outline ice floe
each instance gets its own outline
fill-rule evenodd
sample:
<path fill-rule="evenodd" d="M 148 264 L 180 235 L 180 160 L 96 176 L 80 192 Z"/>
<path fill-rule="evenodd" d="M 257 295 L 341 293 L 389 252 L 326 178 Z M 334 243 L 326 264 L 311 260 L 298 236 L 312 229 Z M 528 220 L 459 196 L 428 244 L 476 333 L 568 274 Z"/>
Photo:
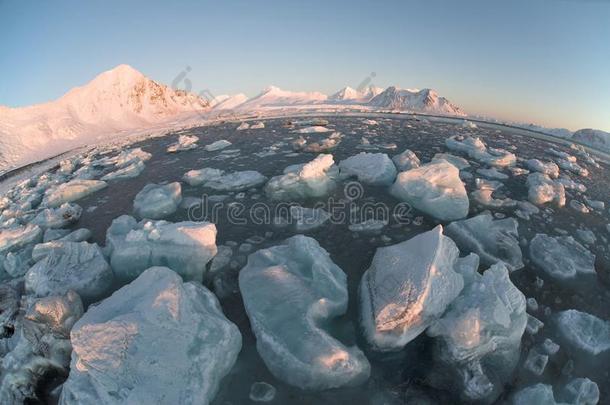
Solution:
<path fill-rule="evenodd" d="M 213 400 L 221 380 L 233 367 L 242 344 L 238 328 L 225 317 L 215 296 L 203 286 L 195 283 L 184 283 L 176 273 L 164 267 L 153 267 L 144 272 L 133 282 L 117 291 L 110 297 L 88 310 L 72 329 L 71 338 L 73 349 L 69 376 L 63 387 L 59 403 L 63 405 L 86 403 L 195 403 L 208 404 Z"/>
<path fill-rule="evenodd" d="M 378 350 L 399 350 L 421 333 L 444 313 L 449 304 L 456 298 L 462 289 L 464 282 L 460 271 L 455 268 L 467 264 L 459 256 L 459 250 L 453 241 L 442 234 L 442 225 L 409 240 L 398 244 L 377 249 L 370 267 L 364 274 L 360 283 L 360 305 L 362 324 L 367 341 Z"/>
<path fill-rule="evenodd" d="M 323 197 L 336 187 L 339 171 L 334 162 L 332 155 L 322 154 L 317 157 L 313 160 L 303 165 L 291 166 L 289 170 L 285 170 L 283 175 L 275 176 L 271 178 L 265 187 L 265 191 L 268 197 L 275 200 L 289 200 L 311 198 Z"/>
<path fill-rule="evenodd" d="M 99 180 L 86 180 L 76 179 L 48 189 L 45 193 L 43 203 L 49 207 L 58 207 L 67 202 L 73 202 L 102 189 L 108 186 L 106 182 Z"/>
<path fill-rule="evenodd" d="M 208 168 L 197 170 L 192 170 L 188 172 L 183 176 L 183 180 L 192 186 L 202 186 L 214 189 L 220 191 L 241 191 L 257 187 L 266 182 L 267 178 L 257 171 L 248 170 L 246 171 L 226 172 L 220 169 Z"/>
<path fill-rule="evenodd" d="M 171 145 L 167 148 L 167 152 L 171 153 L 175 153 L 177 152 L 190 150 L 194 149 L 198 147 L 197 143 L 199 139 L 197 136 L 180 135 L 177 142 Z"/>
<path fill-rule="evenodd" d="M 82 209 L 78 204 L 65 203 L 56 208 L 47 208 L 38 213 L 31 221 L 30 223 L 37 225 L 43 228 L 62 228 L 78 221 L 82 213 Z"/>
<path fill-rule="evenodd" d="M 137 194 L 134 200 L 134 212 L 139 218 L 158 219 L 164 218 L 174 213 L 178 208 L 182 200 L 181 189 L 181 185 L 177 181 L 166 185 L 148 184 Z"/>
<path fill-rule="evenodd" d="M 559 175 L 559 167 L 553 162 L 543 162 L 537 159 L 530 159 L 525 162 L 526 166 L 532 171 L 543 173 L 552 178 L 557 178 Z"/>
<path fill-rule="evenodd" d="M 204 149 L 207 151 L 216 151 L 224 149 L 227 147 L 232 145 L 232 143 L 226 140 L 219 140 L 205 146 Z"/>
<path fill-rule="evenodd" d="M 529 246 L 530 258 L 534 264 L 536 264 L 544 274 L 551 278 L 568 286 L 576 286 L 585 284 L 595 280 L 596 276 L 595 267 L 595 255 L 570 236 L 560 236 L 554 237 L 543 234 L 537 234 L 531 241 Z"/>
<path fill-rule="evenodd" d="M 557 313 L 554 318 L 560 338 L 576 353 L 585 354 L 595 356 L 602 354 L 607 354 L 610 350 L 610 322 L 604 320 L 590 314 L 576 310 L 571 309 Z"/>
<path fill-rule="evenodd" d="M 492 214 L 484 213 L 474 217 L 450 223 L 445 229 L 445 234 L 451 238 L 457 245 L 462 253 L 476 253 L 480 258 L 481 264 L 489 266 L 499 262 L 504 262 L 510 271 L 523 268 L 522 254 L 518 239 L 518 222 L 513 218 L 494 220 Z"/>
<path fill-rule="evenodd" d="M 395 180 L 397 172 L 395 165 L 387 155 L 382 153 L 372 153 L 362 152 L 339 162 L 340 173 L 341 177 L 356 177 L 361 183 L 380 186 L 389 185 Z"/>
<path fill-rule="evenodd" d="M 206 269 L 206 265 L 217 252 L 216 243 L 216 225 L 206 222 L 183 222 L 173 223 L 165 221 L 156 221 L 144 220 L 138 223 L 133 217 L 123 215 L 113 221 L 107 232 L 106 239 L 106 247 L 112 268 L 117 278 L 126 281 L 131 281 L 149 267 L 161 265 L 166 266 L 175 271 L 188 281 L 202 281 Z"/>
<path fill-rule="evenodd" d="M 107 294 L 113 282 L 113 273 L 105 259 L 100 248 L 95 244 L 84 242 L 48 242 L 54 244 L 54 248 L 45 256 L 30 268 L 25 276 L 25 288 L 27 292 L 39 297 L 65 294 L 69 290 L 74 290 L 87 303 L 95 302 Z"/>
<path fill-rule="evenodd" d="M 248 258 L 248 264 L 239 272 L 239 286 L 250 322 L 257 339 L 257 350 L 270 371 L 276 378 L 303 389 L 319 390 L 357 384 L 365 381 L 369 377 L 370 367 L 365 355 L 356 347 L 347 347 L 331 336 L 325 328 L 331 326 L 333 319 L 345 313 L 348 304 L 347 281 L 345 273 L 332 262 L 328 254 L 314 239 L 299 235 L 287 239 L 283 244 L 253 253 Z"/>
<path fill-rule="evenodd" d="M 407 149 L 400 154 L 393 156 L 392 160 L 399 171 L 404 171 L 419 167 L 420 165 L 420 161 L 416 154 L 412 150 Z"/>
<path fill-rule="evenodd" d="M 564 206 L 566 201 L 564 185 L 557 181 L 555 181 L 543 173 L 533 173 L 528 175 L 526 183 L 528 187 L 528 198 L 531 203 L 538 205 L 542 205 L 550 202 L 560 207 Z"/>
<path fill-rule="evenodd" d="M 394 184 L 390 187 L 390 193 L 400 200 L 410 204 L 415 208 L 428 214 L 440 220 L 449 221 L 464 218 L 468 214 L 469 202 L 465 187 L 459 176 L 459 170 L 447 161 L 442 160 L 437 162 L 424 165 L 417 168 L 399 173 Z"/>

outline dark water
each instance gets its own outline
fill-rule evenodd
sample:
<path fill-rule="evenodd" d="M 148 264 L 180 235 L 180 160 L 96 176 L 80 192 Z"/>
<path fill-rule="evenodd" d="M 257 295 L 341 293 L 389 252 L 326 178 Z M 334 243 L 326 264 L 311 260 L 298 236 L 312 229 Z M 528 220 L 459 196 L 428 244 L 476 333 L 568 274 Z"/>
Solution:
<path fill-rule="evenodd" d="M 147 184 L 179 181 L 187 170 L 211 167 L 227 170 L 256 170 L 269 177 L 280 174 L 287 165 L 310 161 L 316 155 L 303 153 L 293 156 L 290 141 L 299 136 L 283 126 L 285 119 L 265 120 L 266 129 L 235 131 L 236 122 L 185 131 L 199 137 L 201 146 L 223 138 L 233 143 L 228 149 L 238 149 L 240 154 L 227 158 L 223 151 L 207 152 L 201 148 L 176 154 L 166 154 L 166 147 L 177 140 L 175 135 L 146 140 L 134 145 L 154 154 L 143 173 L 134 179 L 111 182 L 107 188 L 78 202 L 84 209 L 83 215 L 76 227 L 86 227 L 92 230 L 95 242 L 103 246 L 106 230 L 114 218 L 126 213 L 131 214 L 134 196 Z M 224 380 L 213 404 L 239 404 L 249 402 L 248 395 L 251 384 L 263 380 L 278 388 L 274 403 L 321 404 L 350 403 L 423 403 L 417 396 L 422 389 L 434 401 L 440 403 L 454 403 L 455 397 L 425 388 L 425 374 L 429 360 L 427 339 L 424 335 L 410 343 L 404 351 L 384 356 L 367 351 L 372 367 L 371 377 L 363 386 L 318 392 L 305 392 L 282 383 L 271 375 L 256 352 L 254 339 L 237 288 L 237 271 L 226 271 L 224 282 L 234 288 L 234 292 L 220 298 L 225 314 L 240 327 L 243 338 L 243 349 L 231 373 Z M 478 135 L 491 147 L 510 148 L 520 158 L 554 159 L 548 152 L 549 147 L 572 153 L 566 147 L 503 130 L 487 129 L 466 129 L 451 123 L 431 123 L 405 119 L 379 120 L 377 126 L 363 126 L 361 118 L 349 117 L 330 118 L 331 126 L 346 136 L 332 153 L 336 162 L 362 151 L 357 148 L 363 135 L 373 144 L 396 143 L 396 150 L 379 150 L 392 156 L 408 148 L 414 151 L 425 164 L 437 152 L 449 152 L 444 143 L 446 138 L 457 133 Z M 512 280 L 526 296 L 536 298 L 539 304 L 550 307 L 552 311 L 573 308 L 591 313 L 606 320 L 610 319 L 610 260 L 606 236 L 607 212 L 582 214 L 567 206 L 563 208 L 546 208 L 529 221 L 518 220 L 520 237 L 529 241 L 537 232 L 558 235 L 558 229 L 573 235 L 578 228 L 590 228 L 597 237 L 597 244 L 590 249 L 596 254 L 599 285 L 586 292 L 567 291 L 547 279 L 542 289 L 535 288 L 536 270 L 529 262 L 527 246 L 523 246 L 526 267 L 510 275 Z M 330 253 L 333 261 L 347 273 L 350 302 L 347 314 L 341 319 L 337 337 L 349 344 L 356 342 L 366 351 L 357 325 L 357 287 L 362 274 L 368 267 L 377 247 L 406 240 L 435 226 L 435 221 L 425 216 L 420 223 L 398 224 L 393 221 L 381 232 L 392 240 L 384 240 L 378 235 L 355 235 L 347 229 L 348 223 L 330 224 L 306 234 L 312 236 Z M 274 245 L 296 232 L 289 228 L 278 229 L 270 224 L 231 224 L 222 214 L 217 223 L 219 245 L 231 241 L 242 243 L 254 236 L 262 237 L 269 232 L 274 233 L 254 248 Z M 568 359 L 562 349 L 557 355 L 551 356 L 546 371 L 541 377 L 534 379 L 519 370 L 506 391 L 538 381 L 552 383 L 561 382 L 561 371 Z M 582 163 L 590 172 L 589 178 L 572 178 L 588 186 L 587 197 L 609 202 L 608 166 L 602 163 L 601 169 Z M 504 196 L 517 200 L 527 200 L 526 175 L 505 180 Z M 358 203 L 369 201 L 384 202 L 391 208 L 397 203 L 383 188 L 368 187 Z M 588 377 L 597 382 L 602 393 L 602 402 L 609 397 L 610 378 L 607 370 L 593 370 Z M 247 207 L 264 200 L 264 193 L 260 189 L 247 191 L 245 198 L 238 200 Z M 551 335 L 547 327 L 535 336 L 523 335 L 523 350 Z M 211 190 L 183 185 L 183 197 L 200 197 Z M 279 142 L 284 142 L 274 155 L 261 157 L 254 155 Z M 189 220 L 188 211 L 181 209 L 167 220 Z M 568 201 L 573 198 L 583 201 L 582 195 L 568 190 Z M 338 200 L 344 198 L 342 186 L 332 196 Z M 512 208 L 493 210 L 513 217 Z M 236 253 L 234 260 L 243 264 L 247 256 Z M 549 317 L 540 311 L 534 315 L 545 323 Z M 467 180 L 467 191 L 474 191 L 474 180 Z M 483 210 L 471 204 L 471 216 Z M 235 200 L 235 192 L 231 194 L 226 202 Z M 302 205 L 311 206 L 315 201 L 307 201 Z M 413 217 L 424 216 L 414 211 Z"/>

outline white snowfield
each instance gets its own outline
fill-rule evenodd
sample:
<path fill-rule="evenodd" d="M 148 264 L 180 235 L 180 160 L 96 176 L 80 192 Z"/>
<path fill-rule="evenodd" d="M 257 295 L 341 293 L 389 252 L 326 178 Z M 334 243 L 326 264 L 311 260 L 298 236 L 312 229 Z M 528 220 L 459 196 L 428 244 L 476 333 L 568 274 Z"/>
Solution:
<path fill-rule="evenodd" d="M 70 334 L 73 350 L 69 377 L 63 386 L 59 403 L 63 405 L 88 403 L 93 404 L 107 404 L 130 403 L 134 404 L 187 403 L 209 404 L 216 394 L 220 381 L 231 369 L 241 348 L 241 335 L 237 327 L 223 315 L 217 298 L 208 290 L 198 283 L 184 283 L 176 273 L 164 267 L 153 267 L 142 273 L 137 279 L 94 307 L 90 307 L 83 317 L 76 323 Z"/>
<path fill-rule="evenodd" d="M 397 175 L 395 183 L 390 187 L 390 193 L 400 200 L 410 204 L 417 209 L 443 221 L 451 221 L 466 217 L 469 210 L 469 200 L 463 183 L 459 176 L 459 169 L 445 160 L 440 160 L 410 170 L 401 172 Z"/>
<path fill-rule="evenodd" d="M 319 390 L 359 384 L 367 380 L 370 372 L 370 366 L 364 354 L 356 347 L 347 347 L 330 335 L 323 325 L 332 326 L 332 319 L 345 314 L 348 305 L 347 279 L 345 273 L 331 261 L 328 253 L 312 238 L 299 235 L 287 239 L 283 244 L 253 253 L 248 258 L 248 264 L 239 272 L 239 286 L 250 322 L 257 339 L 257 349 L 266 365 L 275 377 L 299 388 Z"/>

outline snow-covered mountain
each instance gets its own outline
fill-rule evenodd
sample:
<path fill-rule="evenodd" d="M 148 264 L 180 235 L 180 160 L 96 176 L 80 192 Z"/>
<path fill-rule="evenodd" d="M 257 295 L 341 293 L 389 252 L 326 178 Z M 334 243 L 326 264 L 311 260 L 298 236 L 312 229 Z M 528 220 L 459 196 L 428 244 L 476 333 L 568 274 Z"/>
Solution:
<path fill-rule="evenodd" d="M 99 75 L 86 85 L 73 89 L 57 100 L 43 104 L 20 108 L 0 107 L 0 170 L 56 155 L 69 149 L 102 139 L 105 135 L 119 131 L 145 127 L 163 122 L 184 113 L 209 110 L 209 102 L 195 95 L 181 90 L 174 90 L 165 85 L 155 82 L 128 65 L 120 65 Z"/>
<path fill-rule="evenodd" d="M 237 94 L 229 96 L 230 95 L 225 95 L 219 96 L 214 99 L 211 104 L 213 110 L 226 110 L 233 109 L 247 101 L 248 97 L 242 93 Z"/>
<path fill-rule="evenodd" d="M 605 151 L 610 151 L 610 133 L 605 131 L 587 128 L 588 129 L 582 129 L 574 132 L 571 139 L 589 146 L 595 148 Z"/>
<path fill-rule="evenodd" d="M 305 105 L 319 104 L 327 100 L 327 96 L 318 92 L 298 92 L 286 91 L 274 86 L 270 86 L 258 95 L 237 106 L 238 109 L 245 110 L 254 110 L 266 107 L 281 107 Z"/>
<path fill-rule="evenodd" d="M 379 94 L 383 91 L 383 89 L 375 86 L 370 86 L 363 91 L 359 91 L 348 86 L 343 88 L 337 92 L 328 97 L 328 101 L 332 102 L 343 103 L 365 103 L 369 101 L 374 97 Z"/>
<path fill-rule="evenodd" d="M 388 88 L 373 98 L 367 105 L 379 108 L 395 110 L 401 110 L 450 115 L 466 116 L 466 114 L 458 107 L 445 98 L 438 95 L 434 90 L 428 89 L 419 90 L 401 89 L 393 86 Z"/>

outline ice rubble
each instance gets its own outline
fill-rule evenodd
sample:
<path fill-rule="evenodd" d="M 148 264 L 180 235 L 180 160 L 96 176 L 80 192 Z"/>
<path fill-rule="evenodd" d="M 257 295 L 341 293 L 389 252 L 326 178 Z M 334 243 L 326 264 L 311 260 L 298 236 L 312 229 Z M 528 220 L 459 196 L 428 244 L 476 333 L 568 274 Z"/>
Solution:
<path fill-rule="evenodd" d="M 574 286 L 583 285 L 596 279 L 595 262 L 595 255 L 570 236 L 562 236 L 552 237 L 545 234 L 537 234 L 531 241 L 529 246 L 530 258 L 546 275 L 555 280 L 563 283 L 569 286 Z"/>
<path fill-rule="evenodd" d="M 470 195 L 474 201 L 484 207 L 489 208 L 509 208 L 514 207 L 518 204 L 516 201 L 509 198 L 505 198 L 501 199 L 493 197 L 494 190 L 486 189 L 480 189 L 473 191 Z"/>
<path fill-rule="evenodd" d="M 365 336 L 372 346 L 380 350 L 399 350 L 416 337 L 441 316 L 450 303 L 458 296 L 463 287 L 462 267 L 473 265 L 472 271 L 476 271 L 474 264 L 458 258 L 459 252 L 454 242 L 442 234 L 442 225 L 432 230 L 418 235 L 410 240 L 394 245 L 377 249 L 370 267 L 364 274 L 360 283 L 360 300 L 361 318 Z"/>
<path fill-rule="evenodd" d="M 166 266 L 175 271 L 188 281 L 202 281 L 206 269 L 206 265 L 217 252 L 216 241 L 216 225 L 206 222 L 183 222 L 173 223 L 161 220 L 157 221 L 143 220 L 139 223 L 132 217 L 124 215 L 113 221 L 106 234 L 106 252 L 110 259 L 110 263 L 116 277 L 124 281 L 131 281 L 149 267 L 161 265 Z"/>
<path fill-rule="evenodd" d="M 2 360 L 2 381 L 0 387 L 0 402 L 4 404 L 18 404 L 34 402 L 42 402 L 43 398 L 39 397 L 41 383 L 48 380 L 50 376 L 67 374 L 70 361 L 71 344 L 69 338 L 69 334 L 73 324 L 83 315 L 83 306 L 79 296 L 73 291 L 69 291 L 64 295 L 47 297 L 39 299 L 30 300 L 30 304 L 23 308 L 26 314 L 17 321 L 15 334 L 10 338 L 4 339 L 3 348 L 9 349 Z"/>
<path fill-rule="evenodd" d="M 30 222 L 43 228 L 62 228 L 78 221 L 82 213 L 82 208 L 76 204 L 65 203 L 57 208 L 47 208 L 38 213 Z"/>
<path fill-rule="evenodd" d="M 420 161 L 416 154 L 412 150 L 407 149 L 400 154 L 393 156 L 392 160 L 399 171 L 404 171 L 419 167 L 420 165 Z"/>
<path fill-rule="evenodd" d="M 207 187 L 220 191 L 241 191 L 257 187 L 263 184 L 268 179 L 260 173 L 256 171 L 249 170 L 245 171 L 227 172 L 219 169 L 209 168 L 205 168 L 198 170 L 190 170 L 183 176 L 183 180 L 191 186 L 197 186 L 201 185 Z"/>
<path fill-rule="evenodd" d="M 318 153 L 330 151 L 340 144 L 343 137 L 340 132 L 334 132 L 327 138 L 325 138 L 318 141 L 310 142 L 310 140 L 306 139 L 301 136 L 292 142 L 293 150 L 298 151 L 314 153 Z"/>
<path fill-rule="evenodd" d="M 464 289 L 451 305 L 445 314 L 428 328 L 427 334 L 435 339 L 433 352 L 434 366 L 429 377 L 432 385 L 439 388 L 452 387 L 463 401 L 489 403 L 496 399 L 501 392 L 504 385 L 510 378 L 519 360 L 521 339 L 525 329 L 527 320 L 525 297 L 511 282 L 507 268 L 502 263 L 494 265 L 482 274 L 474 272 L 472 280 L 467 280 Z"/>
<path fill-rule="evenodd" d="M 239 272 L 239 286 L 250 322 L 257 339 L 257 350 L 274 377 L 300 388 L 318 390 L 358 384 L 365 381 L 369 377 L 370 367 L 365 355 L 356 347 L 347 347 L 332 337 L 322 325 L 330 325 L 332 319 L 346 313 L 348 300 L 346 274 L 331 261 L 328 254 L 314 239 L 299 235 L 286 239 L 283 244 L 255 252 L 248 257 L 248 264 Z"/>
<path fill-rule="evenodd" d="M 89 303 L 97 301 L 108 293 L 114 279 L 113 273 L 105 259 L 98 245 L 85 242 L 49 242 L 55 245 L 46 255 L 29 269 L 25 275 L 25 291 L 39 297 L 65 294 L 69 289 L 77 292 L 84 302 Z"/>
<path fill-rule="evenodd" d="M 586 177 L 590 174 L 589 173 L 587 169 L 582 167 L 575 162 L 570 161 L 562 159 L 558 159 L 557 161 L 557 165 L 562 169 L 567 170 L 578 175 L 582 177 Z"/>
<path fill-rule="evenodd" d="M 491 179 L 501 180 L 505 180 L 509 178 L 509 176 L 501 172 L 496 168 L 495 167 L 493 168 L 479 168 L 476 172 L 482 176 Z"/>
<path fill-rule="evenodd" d="M 411 170 L 399 173 L 394 184 L 390 187 L 390 193 L 400 200 L 409 203 L 415 208 L 443 221 L 457 220 L 467 216 L 469 208 L 469 202 L 465 187 L 460 178 L 458 169 L 446 161 L 442 160 L 435 163 L 430 163 Z"/>
<path fill-rule="evenodd" d="M 457 135 L 449 138 L 445 141 L 447 147 L 451 150 L 461 152 L 466 154 L 470 157 L 480 162 L 491 166 L 502 167 L 514 166 L 516 163 L 516 156 L 512 153 L 502 149 L 488 148 L 480 138 L 476 137 L 464 136 Z"/>
<path fill-rule="evenodd" d="M 231 145 L 232 145 L 232 143 L 226 140 L 219 140 L 205 146 L 204 149 L 207 151 L 217 151 L 225 148 Z"/>
<path fill-rule="evenodd" d="M 245 130 L 250 128 L 250 124 L 247 123 L 247 122 L 243 122 L 235 129 L 238 131 L 240 131 Z"/>
<path fill-rule="evenodd" d="M 553 162 L 543 162 L 537 159 L 530 159 L 525 162 L 526 167 L 533 171 L 545 174 L 552 178 L 557 178 L 559 175 L 559 167 Z"/>
<path fill-rule="evenodd" d="M 481 264 L 489 266 L 499 262 L 504 262 L 511 271 L 521 269 L 524 265 L 522 259 L 522 254 L 518 239 L 518 222 L 513 218 L 494 220 L 490 213 L 484 213 L 474 217 L 450 223 L 445 229 L 445 234 L 451 238 L 457 245 L 462 253 L 476 253 L 480 258 Z"/>
<path fill-rule="evenodd" d="M 4 229 L 0 229 L 0 255 L 20 249 L 30 244 L 34 244 L 40 242 L 42 239 L 42 230 L 39 226 L 32 224 L 26 224 Z"/>
<path fill-rule="evenodd" d="M 361 183 L 379 186 L 390 185 L 395 180 L 397 173 L 395 165 L 386 154 L 380 153 L 372 153 L 362 152 L 339 162 L 340 173 L 341 177 L 356 177 Z"/>
<path fill-rule="evenodd" d="M 305 232 L 319 228 L 329 220 L 331 216 L 327 211 L 321 208 L 309 208 L 298 206 L 290 206 L 290 214 L 291 218 L 294 223 L 297 232 Z"/>
<path fill-rule="evenodd" d="M 108 184 L 104 181 L 96 180 L 88 180 L 76 179 L 48 189 L 45 193 L 43 203 L 47 206 L 52 208 L 57 207 L 67 202 L 72 202 L 105 188 Z"/>
<path fill-rule="evenodd" d="M 534 204 L 541 205 L 550 202 L 555 204 L 560 207 L 564 206 L 566 201 L 564 185 L 557 181 L 555 181 L 545 174 L 541 173 L 533 173 L 528 175 L 526 183 L 528 187 L 528 200 Z"/>
<path fill-rule="evenodd" d="M 139 161 L 144 162 L 148 161 L 153 155 L 144 151 L 140 148 L 133 148 L 121 152 L 117 155 L 112 157 L 108 157 L 104 158 L 91 162 L 91 166 L 114 166 L 115 169 L 123 168 L 128 166 Z"/>
<path fill-rule="evenodd" d="M 260 121 L 255 123 L 250 126 L 250 129 L 264 129 L 265 127 L 265 126 L 264 122 Z"/>
<path fill-rule="evenodd" d="M 197 143 L 199 139 L 196 136 L 180 135 L 178 141 L 167 148 L 167 152 L 172 153 L 194 149 L 198 147 Z"/>
<path fill-rule="evenodd" d="M 556 398 L 553 391 L 553 387 L 547 384 L 539 383 L 524 388 L 515 393 L 512 398 L 512 405 L 530 405 L 534 404 L 545 405 L 596 405 L 599 401 L 599 389 L 596 383 L 586 378 L 575 378 L 568 383 L 559 393 Z"/>
<path fill-rule="evenodd" d="M 333 156 L 328 154 L 321 154 L 313 160 L 303 165 L 290 166 L 285 170 L 283 175 L 275 176 L 271 178 L 265 187 L 265 191 L 268 197 L 275 200 L 287 200 L 311 198 L 323 197 L 336 187 L 336 183 L 339 172 L 338 168 L 334 164 Z"/>
<path fill-rule="evenodd" d="M 105 181 L 120 180 L 134 178 L 140 175 L 145 168 L 145 164 L 141 160 L 137 159 L 136 161 L 124 167 L 120 168 L 101 177 L 101 180 Z"/>
<path fill-rule="evenodd" d="M 164 267 L 154 267 L 145 271 L 134 281 L 118 290 L 110 297 L 88 310 L 72 329 L 71 338 L 73 348 L 70 373 L 63 387 L 59 403 L 63 405 L 86 403 L 131 403 L 135 404 L 154 403 L 195 403 L 208 404 L 213 400 L 221 380 L 234 365 L 242 343 L 238 328 L 225 317 L 215 296 L 203 286 L 195 283 L 184 283 L 176 273 Z"/>
<path fill-rule="evenodd" d="M 593 315 L 572 309 L 555 313 L 554 320 L 559 337 L 577 354 L 586 354 L 592 356 L 596 356 L 610 353 L 610 322 L 599 318 Z"/>
<path fill-rule="evenodd" d="M 181 185 L 177 181 L 166 185 L 148 184 L 137 194 L 134 200 L 134 212 L 139 218 L 158 219 L 166 217 L 174 213 L 178 208 L 182 200 L 181 189 Z"/>

